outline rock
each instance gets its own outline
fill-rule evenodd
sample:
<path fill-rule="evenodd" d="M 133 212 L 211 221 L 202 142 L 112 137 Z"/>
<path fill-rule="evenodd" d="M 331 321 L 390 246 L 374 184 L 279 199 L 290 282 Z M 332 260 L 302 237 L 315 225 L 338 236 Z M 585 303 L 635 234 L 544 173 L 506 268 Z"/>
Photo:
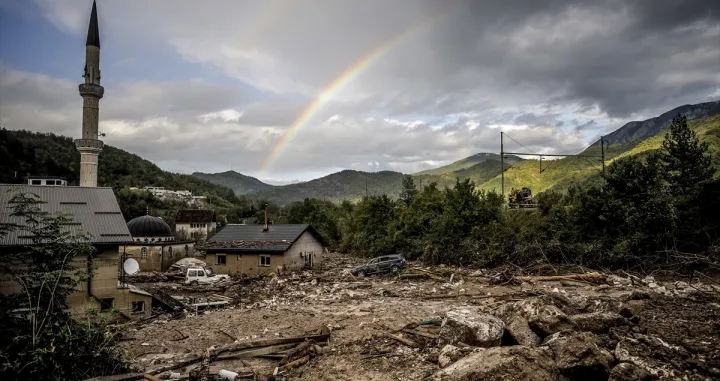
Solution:
<path fill-rule="evenodd" d="M 506 329 L 507 333 L 514 338 L 517 343 L 521 345 L 532 346 L 537 346 L 540 342 L 540 338 L 531 330 L 527 321 L 523 318 L 519 316 L 516 316 L 507 324 Z"/>
<path fill-rule="evenodd" d="M 527 320 L 540 315 L 566 315 L 563 311 L 554 304 L 566 304 L 566 298 L 556 294 L 553 294 L 540 297 L 529 298 L 518 302 L 505 304 L 493 311 L 493 315 L 499 317 L 507 324 L 516 316 L 520 316 Z"/>
<path fill-rule="evenodd" d="M 518 346 L 496 347 L 472 354 L 459 360 L 453 364 L 435 374 L 432 379 L 439 381 L 493 381 L 497 380 L 548 381 L 559 381 L 559 373 L 552 358 L 548 356 L 546 352 L 536 347 Z"/>
<path fill-rule="evenodd" d="M 576 324 L 563 314 L 564 315 L 541 315 L 531 318 L 528 323 L 530 327 L 536 334 L 542 338 L 544 338 L 555 333 L 562 331 L 574 330 L 576 328 Z"/>
<path fill-rule="evenodd" d="M 607 276 L 606 280 L 608 284 L 616 286 L 629 286 L 633 283 L 632 282 L 629 278 L 622 277 L 612 274 Z"/>
<path fill-rule="evenodd" d="M 438 364 L 442 369 L 464 357 L 475 350 L 477 350 L 480 348 L 474 348 L 466 347 L 462 348 L 451 345 L 447 345 L 443 347 L 438 356 Z"/>
<path fill-rule="evenodd" d="M 567 377 L 572 380 L 607 380 L 614 360 L 613 355 L 606 350 L 599 347 L 594 335 L 588 332 L 581 332 L 577 333 L 557 333 L 546 339 L 545 344 L 553 351 L 556 364 L 562 375 Z"/>
<path fill-rule="evenodd" d="M 610 374 L 609 381 L 643 381 L 650 380 L 654 379 L 651 374 L 644 369 L 639 367 L 632 363 L 624 362 L 619 364 L 613 368 Z"/>
<path fill-rule="evenodd" d="M 595 313 L 579 314 L 570 316 L 570 319 L 580 330 L 598 333 L 607 333 L 611 327 L 623 325 L 627 325 L 625 318 L 620 314 L 612 312 L 593 312 Z"/>
<path fill-rule="evenodd" d="M 650 299 L 650 295 L 647 291 L 639 290 L 635 290 L 628 296 L 627 300 L 639 300 Z"/>
<path fill-rule="evenodd" d="M 447 312 L 446 317 L 442 323 L 438 341 L 439 346 L 443 346 L 449 344 L 455 344 L 462 342 L 472 346 L 485 347 L 491 347 L 500 345 L 505 326 L 501 320 L 491 315 L 479 313 L 475 313 L 469 310 L 454 310 Z"/>

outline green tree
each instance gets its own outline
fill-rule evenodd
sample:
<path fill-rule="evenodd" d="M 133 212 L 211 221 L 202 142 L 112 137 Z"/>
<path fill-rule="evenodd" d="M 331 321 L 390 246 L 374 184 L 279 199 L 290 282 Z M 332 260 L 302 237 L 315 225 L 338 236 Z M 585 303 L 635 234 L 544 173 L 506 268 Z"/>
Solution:
<path fill-rule="evenodd" d="M 410 205 L 418 192 L 411 175 L 404 175 L 402 179 L 402 189 L 399 198 L 406 206 Z"/>
<path fill-rule="evenodd" d="M 696 198 L 705 183 L 712 181 L 714 173 L 714 169 L 711 164 L 711 158 L 708 154 L 708 143 L 700 142 L 696 133 L 688 126 L 686 117 L 678 115 L 674 118 L 660 150 L 660 159 L 664 164 L 667 174 L 667 178 L 674 196 L 685 200 Z"/>

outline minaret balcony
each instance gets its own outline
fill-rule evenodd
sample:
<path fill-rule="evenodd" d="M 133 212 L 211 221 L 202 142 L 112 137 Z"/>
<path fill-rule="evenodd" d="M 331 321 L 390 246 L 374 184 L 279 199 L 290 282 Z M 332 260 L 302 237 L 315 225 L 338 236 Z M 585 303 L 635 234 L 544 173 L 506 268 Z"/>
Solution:
<path fill-rule="evenodd" d="M 103 141 L 94 139 L 78 139 L 74 140 L 77 151 L 100 151 L 103 149 L 104 145 Z"/>
<path fill-rule="evenodd" d="M 88 96 L 96 98 L 102 98 L 104 94 L 104 89 L 102 86 L 90 83 L 79 84 L 79 89 L 80 95 L 84 97 Z"/>

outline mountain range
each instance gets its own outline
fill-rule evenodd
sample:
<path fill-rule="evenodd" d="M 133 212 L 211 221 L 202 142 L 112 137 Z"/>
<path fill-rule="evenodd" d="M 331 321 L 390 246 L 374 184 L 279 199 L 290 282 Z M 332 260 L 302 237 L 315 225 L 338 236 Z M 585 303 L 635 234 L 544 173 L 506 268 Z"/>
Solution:
<path fill-rule="evenodd" d="M 402 173 L 390 171 L 368 172 L 345 170 L 306 182 L 277 186 L 267 184 L 256 178 L 232 171 L 217 173 L 196 173 L 185 175 L 164 171 L 151 162 L 126 151 L 106 145 L 100 157 L 99 182 L 103 186 L 122 187 L 155 185 L 175 189 L 189 189 L 195 194 L 212 196 L 219 203 L 231 207 L 235 195 L 243 195 L 253 200 L 261 200 L 284 204 L 309 198 L 337 201 L 381 194 L 396 197 L 401 191 Z M 71 138 L 45 133 L 0 129 L 0 183 L 22 183 L 22 177 L 28 174 L 66 177 L 71 184 L 77 182 L 79 157 Z M 720 166 L 720 101 L 678 107 L 657 117 L 642 121 L 630 122 L 605 137 L 611 146 L 605 150 L 606 166 L 618 158 L 642 153 L 659 148 L 663 138 L 663 131 L 677 114 L 685 115 L 701 139 L 710 143 L 714 164 Z M 561 189 L 576 182 L 597 180 L 602 169 L 599 145 L 593 145 L 582 153 L 587 157 L 571 157 L 550 161 L 541 161 L 508 155 L 504 162 L 506 189 L 528 186 L 536 193 L 552 188 Z M 479 153 L 447 165 L 411 174 L 419 187 L 435 181 L 441 187 L 453 185 L 457 180 L 471 179 L 480 189 L 500 191 L 500 156 L 494 153 Z"/>
<path fill-rule="evenodd" d="M 218 180 L 207 174 L 198 175 L 198 177 L 239 190 L 238 194 L 283 204 L 310 198 L 326 199 L 335 201 L 358 198 L 365 194 L 386 194 L 395 198 L 401 191 L 401 173 L 386 171 L 376 173 L 346 170 L 302 183 L 280 186 L 265 184 L 254 178 L 238 174 L 232 177 L 236 182 L 226 181 L 230 178 L 224 175 L 222 180 Z M 617 158 L 658 148 L 663 137 L 659 134 L 669 126 L 673 118 L 679 114 L 684 115 L 706 140 L 712 138 L 714 131 L 720 131 L 719 118 L 713 117 L 720 114 L 720 100 L 692 105 L 684 105 L 673 109 L 657 117 L 642 121 L 632 121 L 604 137 L 611 147 L 606 149 L 606 166 Z M 553 188 L 564 188 L 573 183 L 599 177 L 602 169 L 600 148 L 597 144 L 584 151 L 583 155 L 596 157 L 568 157 L 551 161 L 527 160 L 510 154 L 505 157 L 505 189 L 528 186 L 537 192 Z M 478 153 L 447 165 L 414 173 L 413 177 L 417 186 L 436 182 L 441 187 L 453 185 L 458 180 L 471 179 L 480 189 L 500 191 L 500 155 L 495 153 Z"/>

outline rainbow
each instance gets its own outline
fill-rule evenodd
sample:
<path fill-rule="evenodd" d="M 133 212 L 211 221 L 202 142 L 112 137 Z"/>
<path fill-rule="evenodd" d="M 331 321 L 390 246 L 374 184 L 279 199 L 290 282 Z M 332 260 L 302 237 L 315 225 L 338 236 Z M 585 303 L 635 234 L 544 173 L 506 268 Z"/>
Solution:
<path fill-rule="evenodd" d="M 428 28 L 458 9 L 457 5 L 446 7 L 406 29 L 399 34 L 375 48 L 368 54 L 345 70 L 325 87 L 320 93 L 302 112 L 292 124 L 290 129 L 280 140 L 263 162 L 261 171 L 266 172 L 283 152 L 289 143 L 322 107 L 350 82 L 362 73 L 394 47 L 414 35 Z"/>

